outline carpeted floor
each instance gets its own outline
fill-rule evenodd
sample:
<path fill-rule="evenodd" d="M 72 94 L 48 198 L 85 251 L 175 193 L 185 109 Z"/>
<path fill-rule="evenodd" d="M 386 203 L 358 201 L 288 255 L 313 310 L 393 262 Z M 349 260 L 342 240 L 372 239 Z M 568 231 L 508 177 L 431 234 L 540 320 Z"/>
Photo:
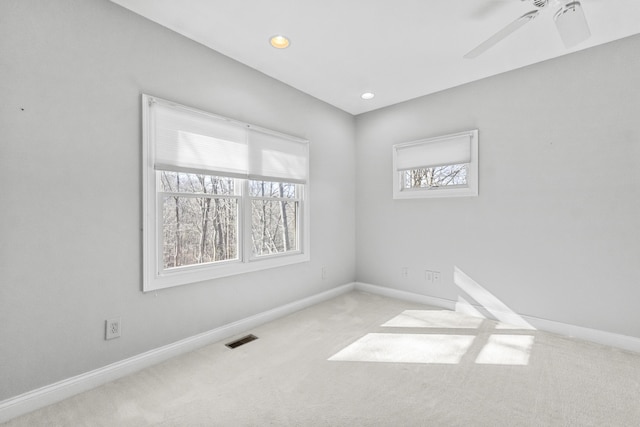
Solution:
<path fill-rule="evenodd" d="M 640 355 L 537 331 L 529 330 L 355 291 L 249 331 L 260 338 L 233 350 L 217 343 L 8 422 L 7 426 L 434 426 L 640 426 Z"/>

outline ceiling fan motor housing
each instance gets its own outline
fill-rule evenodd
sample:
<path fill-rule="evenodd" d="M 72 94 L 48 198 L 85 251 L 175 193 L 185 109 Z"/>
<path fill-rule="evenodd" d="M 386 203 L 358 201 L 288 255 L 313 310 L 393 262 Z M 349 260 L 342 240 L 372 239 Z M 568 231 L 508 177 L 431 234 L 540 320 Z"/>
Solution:
<path fill-rule="evenodd" d="M 579 1 L 574 1 L 567 4 L 555 13 L 554 19 L 558 32 L 566 48 L 571 48 L 588 39 L 591 34 L 583 11 Z"/>

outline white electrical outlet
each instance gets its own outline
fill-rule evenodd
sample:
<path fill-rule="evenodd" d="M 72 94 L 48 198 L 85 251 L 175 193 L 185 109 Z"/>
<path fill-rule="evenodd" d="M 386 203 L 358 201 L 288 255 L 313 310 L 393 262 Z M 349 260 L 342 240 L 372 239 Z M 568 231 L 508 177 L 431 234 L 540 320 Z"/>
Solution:
<path fill-rule="evenodd" d="M 430 283 L 432 283 L 434 279 L 434 274 L 433 272 L 429 270 L 425 270 L 425 280 Z"/>
<path fill-rule="evenodd" d="M 105 340 L 108 340 L 120 337 L 121 335 L 121 323 L 120 318 L 115 318 L 113 319 L 109 319 L 105 321 Z"/>
<path fill-rule="evenodd" d="M 433 283 L 436 284 L 441 284 L 441 272 L 437 271 L 433 271 L 432 273 L 433 279 Z"/>

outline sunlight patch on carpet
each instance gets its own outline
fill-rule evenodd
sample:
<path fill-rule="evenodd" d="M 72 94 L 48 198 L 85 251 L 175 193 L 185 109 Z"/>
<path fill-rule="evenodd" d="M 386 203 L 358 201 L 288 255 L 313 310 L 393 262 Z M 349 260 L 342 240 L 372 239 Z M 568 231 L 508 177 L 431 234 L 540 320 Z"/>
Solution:
<path fill-rule="evenodd" d="M 474 340 L 474 336 L 466 335 L 412 334 L 402 334 L 370 333 L 331 357 L 330 361 L 382 362 L 395 363 L 453 364 L 457 364 L 468 350 Z"/>
<path fill-rule="evenodd" d="M 529 359 L 534 340 L 534 336 L 526 335 L 491 335 L 476 359 L 477 364 L 515 365 L 528 365 Z"/>
<path fill-rule="evenodd" d="M 478 328 L 483 321 L 483 319 L 476 317 L 465 316 L 455 312 L 446 310 L 404 310 L 401 314 L 380 326 L 387 327 L 426 328 L 463 328 L 474 329 Z"/>

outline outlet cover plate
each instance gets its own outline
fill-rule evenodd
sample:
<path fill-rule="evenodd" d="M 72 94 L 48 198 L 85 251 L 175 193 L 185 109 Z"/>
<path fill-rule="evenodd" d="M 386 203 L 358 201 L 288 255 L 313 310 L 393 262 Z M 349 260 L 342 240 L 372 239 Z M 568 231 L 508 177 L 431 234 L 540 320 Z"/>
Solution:
<path fill-rule="evenodd" d="M 433 283 L 436 284 L 440 284 L 441 282 L 441 272 L 437 271 L 433 271 L 432 273 L 433 279 Z"/>
<path fill-rule="evenodd" d="M 114 319 L 109 319 L 105 321 L 105 340 L 108 340 L 120 337 L 121 335 L 121 323 L 120 318 L 112 318 Z"/>

